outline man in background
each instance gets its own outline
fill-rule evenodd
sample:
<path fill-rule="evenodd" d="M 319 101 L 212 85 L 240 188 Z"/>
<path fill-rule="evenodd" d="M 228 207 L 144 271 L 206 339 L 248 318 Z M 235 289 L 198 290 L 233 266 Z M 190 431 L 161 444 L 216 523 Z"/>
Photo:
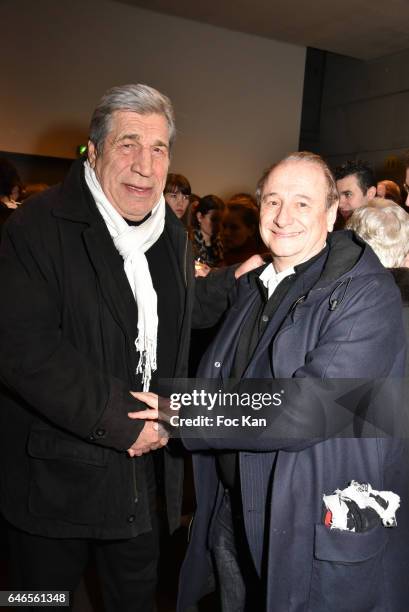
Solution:
<path fill-rule="evenodd" d="M 339 202 L 338 215 L 334 229 L 343 229 L 347 220 L 355 209 L 365 206 L 369 201 L 376 196 L 376 187 L 377 183 L 373 171 L 369 165 L 359 160 L 355 161 L 348 161 L 335 169 L 334 173 L 339 194 Z"/>

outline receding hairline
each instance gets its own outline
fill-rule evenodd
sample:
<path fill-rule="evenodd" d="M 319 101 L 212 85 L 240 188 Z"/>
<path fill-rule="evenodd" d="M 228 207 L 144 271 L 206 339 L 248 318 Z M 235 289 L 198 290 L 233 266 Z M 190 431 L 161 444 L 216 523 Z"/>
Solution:
<path fill-rule="evenodd" d="M 314 167 L 321 171 L 320 173 L 323 179 L 325 188 L 327 187 L 327 178 L 323 167 L 318 163 L 312 160 L 302 159 L 283 159 L 273 166 L 269 172 L 266 178 L 262 189 L 261 200 L 267 195 L 265 192 L 266 185 L 268 181 L 274 173 L 276 171 L 282 167 L 288 165 L 298 165 L 303 164 Z M 311 199 L 311 197 L 300 193 L 299 196 Z M 276 192 L 270 192 L 270 194 L 274 194 Z"/>
<path fill-rule="evenodd" d="M 272 173 L 280 167 L 291 162 L 306 162 L 311 165 L 318 166 L 321 168 L 326 184 L 326 191 L 325 206 L 327 210 L 331 208 L 339 202 L 339 197 L 333 173 L 331 171 L 328 165 L 322 157 L 309 151 L 298 151 L 288 155 L 278 162 L 266 169 L 257 184 L 256 193 L 257 201 L 259 205 L 261 204 L 262 194 L 264 195 L 265 186 Z"/>

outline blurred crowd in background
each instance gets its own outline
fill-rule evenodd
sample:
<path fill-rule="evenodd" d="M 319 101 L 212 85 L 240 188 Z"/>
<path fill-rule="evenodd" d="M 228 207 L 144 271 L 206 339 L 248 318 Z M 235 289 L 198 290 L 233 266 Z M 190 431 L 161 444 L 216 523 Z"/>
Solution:
<path fill-rule="evenodd" d="M 250 193 L 236 193 L 223 200 L 220 196 L 212 193 L 201 195 L 195 193 L 188 178 L 181 174 L 170 173 L 167 178 L 164 194 L 166 202 L 185 226 L 191 241 L 195 258 L 197 275 L 206 275 L 212 268 L 244 262 L 252 254 L 266 254 L 267 250 L 261 240 L 258 227 L 259 221 L 259 209 L 257 199 Z M 406 166 L 406 180 L 401 186 L 389 179 L 377 180 L 371 167 L 364 162 L 353 160 L 333 169 L 340 195 L 339 212 L 335 229 L 344 229 L 355 209 L 368 205 L 381 207 L 385 207 L 385 202 L 399 206 L 408 214 L 409 210 L 408 184 L 409 180 L 409 157 Z M 0 230 L 6 220 L 25 200 L 49 187 L 47 183 L 37 183 L 23 184 L 15 167 L 7 158 L 0 158 Z"/>

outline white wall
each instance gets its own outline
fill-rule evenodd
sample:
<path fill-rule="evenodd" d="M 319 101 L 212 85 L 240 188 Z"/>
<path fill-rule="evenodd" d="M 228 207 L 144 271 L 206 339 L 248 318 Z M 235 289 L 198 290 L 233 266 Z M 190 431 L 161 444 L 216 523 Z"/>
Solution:
<path fill-rule="evenodd" d="M 178 130 L 178 138 L 172 162 L 172 170 L 186 175 L 198 194 L 213 192 L 223 196 L 238 190 L 254 190 L 255 183 L 265 166 L 298 147 L 305 55 L 305 48 L 234 32 L 152 12 L 108 0 L 3 0 L 0 4 L 0 20 L 2 24 L 0 67 L 2 82 L 0 89 L 0 150 L 14 152 L 73 158 L 78 144 L 86 141 L 89 118 L 101 94 L 109 87 L 131 82 L 145 82 L 169 95 L 175 106 Z"/>

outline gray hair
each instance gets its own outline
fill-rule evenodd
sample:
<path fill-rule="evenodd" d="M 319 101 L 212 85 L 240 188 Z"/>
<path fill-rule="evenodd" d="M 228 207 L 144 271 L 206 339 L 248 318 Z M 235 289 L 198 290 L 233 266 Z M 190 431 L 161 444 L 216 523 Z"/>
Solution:
<path fill-rule="evenodd" d="M 389 203 L 389 206 L 377 206 L 374 198 L 372 205 L 365 206 L 355 210 L 346 224 L 346 228 L 353 230 L 365 241 L 370 245 L 384 266 L 390 268 L 400 267 L 409 251 L 409 214 L 403 210 L 399 205 Z"/>
<path fill-rule="evenodd" d="M 169 145 L 171 147 L 175 139 L 176 133 L 174 113 L 170 99 L 152 87 L 142 84 L 130 84 L 111 88 L 105 92 L 94 111 L 91 119 L 89 131 L 89 138 L 94 145 L 97 151 L 102 151 L 106 137 L 110 130 L 112 114 L 116 111 L 131 111 L 144 115 L 144 114 L 157 113 L 163 115 L 167 121 L 169 129 Z"/>
<path fill-rule="evenodd" d="M 279 166 L 288 162 L 306 162 L 319 166 L 323 172 L 327 183 L 326 206 L 328 210 L 330 208 L 339 201 L 339 197 L 335 180 L 333 175 L 329 167 L 321 156 L 307 151 L 303 151 L 290 154 L 277 163 L 272 165 L 265 170 L 257 185 L 256 194 L 257 201 L 260 206 L 264 187 L 267 180 L 272 171 Z"/>

